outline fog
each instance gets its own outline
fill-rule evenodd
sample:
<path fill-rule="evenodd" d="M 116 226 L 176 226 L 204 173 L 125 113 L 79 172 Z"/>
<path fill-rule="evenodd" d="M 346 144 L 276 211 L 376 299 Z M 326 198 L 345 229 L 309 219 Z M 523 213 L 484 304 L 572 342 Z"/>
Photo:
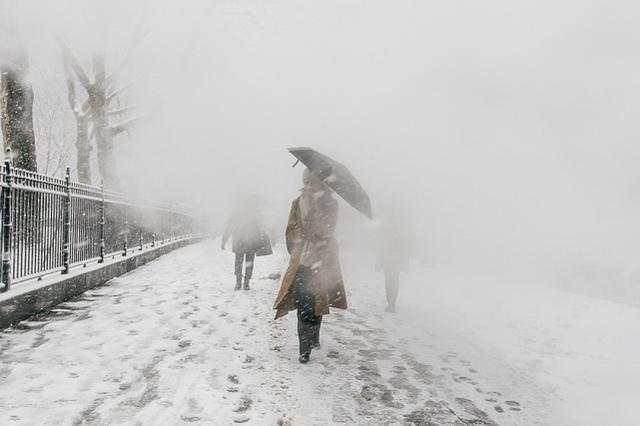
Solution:
<path fill-rule="evenodd" d="M 115 137 L 115 158 L 119 187 L 135 200 L 188 205 L 206 226 L 207 235 L 219 239 L 236 206 L 261 204 L 256 223 L 263 221 L 276 245 L 271 256 L 256 257 L 254 278 L 245 268 L 243 291 L 239 291 L 243 263 L 214 238 L 179 250 L 103 287 L 88 301 L 92 315 L 57 325 L 65 334 L 44 338 L 56 325 L 37 325 L 37 332 L 2 333 L 8 394 L 1 398 L 7 419 L 46 423 L 45 418 L 108 423 L 199 421 L 213 423 L 289 424 L 285 414 L 305 423 L 398 424 L 403 420 L 440 425 L 430 408 L 469 424 L 636 424 L 640 346 L 632 337 L 640 332 L 640 131 L 640 6 L 631 1 L 577 0 L 541 1 L 295 0 L 137 0 L 0 0 L 0 68 L 11 62 L 15 52 L 28 51 L 39 172 L 60 177 L 69 165 L 73 178 L 81 179 L 76 162 L 76 117 L 69 105 L 62 48 L 68 48 L 91 78 L 94 56 L 104 54 L 109 81 L 119 93 L 111 124 L 134 123 Z M 299 365 L 295 348 L 295 314 L 273 322 L 272 305 L 289 257 L 282 243 L 292 200 L 301 193 L 303 168 L 286 149 L 309 146 L 347 166 L 370 195 L 374 218 L 370 220 L 340 199 L 337 233 L 343 282 L 336 295 L 349 298 L 323 322 L 322 348 L 314 348 L 309 369 Z M 385 243 L 395 274 L 377 269 Z M 96 148 L 91 152 L 92 184 L 101 184 Z M 51 362 L 75 367 L 73 372 L 49 367 Z M 396 246 L 411 246 L 409 262 Z M 90 359 L 112 370 L 95 369 Z M 317 269 L 326 259 L 306 263 Z M 77 83 L 80 103 L 87 96 Z M 61 380 L 44 375 L 59 371 Z"/>
<path fill-rule="evenodd" d="M 137 1 L 90 2 L 69 0 L 2 3 L 5 48 L 22 39 L 29 47 L 37 109 L 52 104 L 60 116 L 36 118 L 38 136 L 50 131 L 64 139 L 73 138 L 73 123 L 64 96 L 65 91 L 56 36 L 63 38 L 85 64 L 99 46 L 107 53 L 107 67 L 117 67 L 131 49 L 133 53 L 120 69 L 119 81 L 133 84 L 127 99 L 138 107 L 143 120 L 126 136 L 116 140 L 119 169 L 130 191 L 166 200 L 180 200 L 199 206 L 219 234 L 235 197 L 247 193 L 260 195 L 273 226 L 283 230 L 289 205 L 301 185 L 302 167 L 293 168 L 287 146 L 310 146 L 346 164 L 369 192 L 375 214 L 397 209 L 411 222 L 415 233 L 418 263 L 428 267 L 476 270 L 609 295 L 624 295 L 636 284 L 633 277 L 640 252 L 640 191 L 638 129 L 640 59 L 637 54 L 639 9 L 633 2 L 560 1 L 526 4 L 503 1 L 482 2 L 356 1 Z M 373 226 L 343 203 L 340 240 L 346 247 L 363 247 Z"/>

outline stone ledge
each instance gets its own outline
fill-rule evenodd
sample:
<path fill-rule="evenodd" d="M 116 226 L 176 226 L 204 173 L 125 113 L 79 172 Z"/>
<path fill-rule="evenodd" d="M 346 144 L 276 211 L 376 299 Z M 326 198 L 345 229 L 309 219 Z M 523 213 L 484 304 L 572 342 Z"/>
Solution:
<path fill-rule="evenodd" d="M 0 294 L 0 329 L 4 329 L 80 294 L 90 289 L 104 284 L 110 280 L 133 270 L 157 258 L 174 250 L 198 241 L 198 238 L 189 238 L 146 249 L 133 254 L 86 267 L 74 268 L 69 274 L 51 276 L 40 281 L 25 282 L 17 285 L 7 292 Z"/>

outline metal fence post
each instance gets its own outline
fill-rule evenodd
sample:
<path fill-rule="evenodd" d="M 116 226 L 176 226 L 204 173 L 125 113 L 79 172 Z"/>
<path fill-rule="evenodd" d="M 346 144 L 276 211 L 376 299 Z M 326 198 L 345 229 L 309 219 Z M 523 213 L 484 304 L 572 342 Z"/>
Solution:
<path fill-rule="evenodd" d="M 124 208 L 124 239 L 123 256 L 127 256 L 128 252 L 128 235 L 129 231 L 128 226 L 128 205 L 125 199 Z"/>
<path fill-rule="evenodd" d="M 2 223 L 3 229 L 2 252 L 2 282 L 4 285 L 3 291 L 8 291 L 11 286 L 12 273 L 11 268 L 11 254 L 12 232 L 12 212 L 11 205 L 12 197 L 11 193 L 12 187 L 12 177 L 11 150 L 7 147 L 4 161 L 5 185 L 2 189 Z"/>
<path fill-rule="evenodd" d="M 68 166 L 65 175 L 65 197 L 63 203 L 63 274 L 69 274 L 70 252 L 70 212 L 71 206 L 70 183 L 70 170 Z"/>
<path fill-rule="evenodd" d="M 101 183 L 101 197 L 100 220 L 99 224 L 100 240 L 100 250 L 99 255 L 100 257 L 98 262 L 103 263 L 105 259 L 105 253 L 106 249 L 105 242 L 105 198 L 104 185 L 104 181 L 102 178 Z"/>

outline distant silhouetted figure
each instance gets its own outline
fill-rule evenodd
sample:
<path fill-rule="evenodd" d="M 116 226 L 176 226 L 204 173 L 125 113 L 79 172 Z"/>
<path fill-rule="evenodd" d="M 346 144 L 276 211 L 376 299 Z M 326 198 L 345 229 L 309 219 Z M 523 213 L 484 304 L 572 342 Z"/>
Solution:
<path fill-rule="evenodd" d="M 240 290 L 243 285 L 244 290 L 250 290 L 249 285 L 253 271 L 255 256 L 267 255 L 272 253 L 271 245 L 268 237 L 263 228 L 262 222 L 256 202 L 245 201 L 238 206 L 228 223 L 222 238 L 221 247 L 223 251 L 227 242 L 230 237 L 232 238 L 232 249 L 235 254 L 235 269 L 236 283 L 235 290 Z M 243 262 L 245 266 L 244 277 L 243 283 Z"/>
<path fill-rule="evenodd" d="M 409 225 L 406 221 L 402 221 L 395 217 L 391 217 L 381 223 L 378 233 L 376 269 L 383 272 L 385 277 L 385 284 L 386 296 L 388 305 L 386 309 L 389 312 L 395 312 L 396 308 L 396 302 L 399 290 L 399 283 L 400 273 L 409 269 L 409 261 L 413 248 L 413 235 Z"/>

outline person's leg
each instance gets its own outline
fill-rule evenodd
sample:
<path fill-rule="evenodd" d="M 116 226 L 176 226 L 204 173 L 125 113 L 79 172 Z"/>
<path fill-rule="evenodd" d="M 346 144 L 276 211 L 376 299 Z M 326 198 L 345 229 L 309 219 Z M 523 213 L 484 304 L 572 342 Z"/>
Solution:
<path fill-rule="evenodd" d="M 319 323 L 318 318 L 315 314 L 315 298 L 310 288 L 311 272 L 308 267 L 300 267 L 296 276 L 295 285 L 295 292 L 298 309 L 297 312 L 300 362 L 304 363 L 308 362 L 315 336 L 315 327 Z"/>
<path fill-rule="evenodd" d="M 245 291 L 250 289 L 249 285 L 252 275 L 254 264 L 255 257 L 255 253 L 246 253 L 245 264 L 245 268 L 244 287 Z"/>
<path fill-rule="evenodd" d="M 302 276 L 298 284 L 296 296 L 298 303 L 298 311 L 297 309 L 298 323 L 299 349 L 300 355 L 309 355 L 311 349 L 313 330 L 313 320 L 314 302 L 305 287 L 304 279 Z"/>
<path fill-rule="evenodd" d="M 236 284 L 235 289 L 238 290 L 241 288 L 242 280 L 242 265 L 244 257 L 244 253 L 235 253 L 235 268 Z"/>
<path fill-rule="evenodd" d="M 395 312 L 396 304 L 399 288 L 399 271 L 392 269 L 385 269 L 385 283 L 386 295 L 388 304 L 387 311 Z"/>
<path fill-rule="evenodd" d="M 312 349 L 315 349 L 320 347 L 320 342 L 319 338 L 322 319 L 322 316 L 316 316 L 316 322 L 313 327 L 313 336 L 311 345 Z"/>
<path fill-rule="evenodd" d="M 310 327 L 312 326 L 305 320 L 303 308 L 299 308 L 297 313 L 298 321 L 297 325 L 299 341 L 299 351 L 301 363 L 304 356 L 307 362 L 311 351 Z"/>

